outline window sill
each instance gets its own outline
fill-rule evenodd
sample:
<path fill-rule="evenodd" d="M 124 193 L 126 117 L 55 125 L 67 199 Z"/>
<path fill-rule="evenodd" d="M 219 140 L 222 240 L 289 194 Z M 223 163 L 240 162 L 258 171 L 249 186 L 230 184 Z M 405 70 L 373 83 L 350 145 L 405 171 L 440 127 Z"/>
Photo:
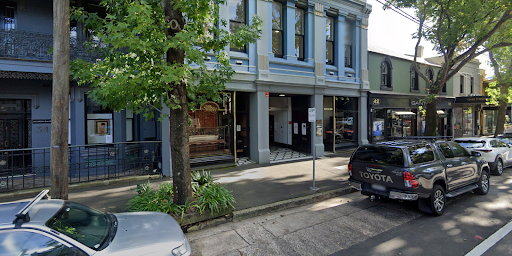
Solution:
<path fill-rule="evenodd" d="M 311 68 L 314 67 L 314 64 L 307 61 L 300 61 L 295 58 L 288 59 L 276 57 L 270 54 L 269 55 L 269 63 L 274 64 L 278 64 L 289 65 L 294 66 Z"/>
<path fill-rule="evenodd" d="M 418 93 L 421 91 L 419 90 L 414 90 L 412 88 L 410 92 L 414 93 Z"/>
<path fill-rule="evenodd" d="M 383 90 L 388 91 L 392 91 L 393 89 L 392 85 L 391 87 L 386 86 L 382 86 L 382 84 L 380 89 Z"/>
<path fill-rule="evenodd" d="M 338 71 L 338 68 L 337 67 L 333 65 L 325 64 L 326 70 L 333 71 Z"/>
<path fill-rule="evenodd" d="M 229 56 L 234 58 L 246 60 L 249 60 L 249 57 L 247 53 L 240 52 L 230 51 Z"/>

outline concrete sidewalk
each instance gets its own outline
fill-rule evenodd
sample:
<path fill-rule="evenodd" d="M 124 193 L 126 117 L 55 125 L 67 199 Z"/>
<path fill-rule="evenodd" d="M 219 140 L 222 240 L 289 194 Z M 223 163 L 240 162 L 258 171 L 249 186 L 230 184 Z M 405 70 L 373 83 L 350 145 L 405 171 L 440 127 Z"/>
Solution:
<path fill-rule="evenodd" d="M 316 160 L 316 186 L 320 189 L 316 191 L 311 190 L 312 182 L 312 159 L 307 160 L 275 164 L 252 164 L 228 169 L 211 171 L 212 176 L 232 191 L 236 201 L 236 211 L 252 208 L 290 199 L 307 196 L 347 187 L 347 181 L 348 177 L 347 166 L 352 151 L 346 151 L 327 156 Z M 69 190 L 69 200 L 103 211 L 116 212 L 122 212 L 127 210 L 127 201 L 135 195 L 136 185 L 146 181 L 132 181 L 128 183 L 105 186 L 101 186 Z M 0 195 L 0 202 L 6 202 L 32 198 L 31 194 L 11 196 Z M 150 179 L 151 186 L 157 188 L 159 184 L 170 181 L 169 177 L 160 179 Z"/>

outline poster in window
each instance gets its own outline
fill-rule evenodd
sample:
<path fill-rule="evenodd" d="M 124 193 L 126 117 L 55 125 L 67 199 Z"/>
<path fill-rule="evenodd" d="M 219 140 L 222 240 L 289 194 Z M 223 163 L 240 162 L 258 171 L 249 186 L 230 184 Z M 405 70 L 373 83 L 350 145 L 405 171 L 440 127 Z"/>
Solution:
<path fill-rule="evenodd" d="M 95 123 L 95 128 L 96 126 L 95 133 L 98 135 L 109 135 L 110 133 L 110 131 L 109 120 L 96 120 Z"/>

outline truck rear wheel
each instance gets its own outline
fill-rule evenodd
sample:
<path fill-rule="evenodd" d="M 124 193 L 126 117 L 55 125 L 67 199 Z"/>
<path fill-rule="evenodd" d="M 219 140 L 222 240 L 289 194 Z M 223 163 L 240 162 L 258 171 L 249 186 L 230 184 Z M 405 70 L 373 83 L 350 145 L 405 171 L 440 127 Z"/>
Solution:
<path fill-rule="evenodd" d="M 439 216 L 443 214 L 444 212 L 445 207 L 446 203 L 446 195 L 444 189 L 439 185 L 435 185 L 433 189 L 433 191 L 429 199 L 430 203 L 430 207 L 434 216 Z"/>

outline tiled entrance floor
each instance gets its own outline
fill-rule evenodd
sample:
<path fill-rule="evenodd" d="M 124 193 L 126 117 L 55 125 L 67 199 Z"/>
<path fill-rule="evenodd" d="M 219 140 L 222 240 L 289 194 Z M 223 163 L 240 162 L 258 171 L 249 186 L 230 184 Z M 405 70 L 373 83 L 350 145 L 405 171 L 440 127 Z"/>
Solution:
<path fill-rule="evenodd" d="M 270 149 L 270 163 L 273 163 L 295 159 L 305 158 L 309 158 L 313 157 L 309 154 L 296 151 L 287 148 L 271 146 Z M 240 157 L 242 158 L 238 158 L 237 163 L 238 166 L 242 165 L 256 163 L 253 161 L 249 159 L 251 158 L 247 157 Z"/>

